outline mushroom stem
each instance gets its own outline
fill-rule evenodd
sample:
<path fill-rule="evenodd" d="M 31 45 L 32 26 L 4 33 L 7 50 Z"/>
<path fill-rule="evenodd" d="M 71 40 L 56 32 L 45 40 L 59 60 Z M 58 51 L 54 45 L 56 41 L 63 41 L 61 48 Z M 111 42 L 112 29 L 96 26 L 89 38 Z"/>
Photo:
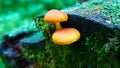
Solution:
<path fill-rule="evenodd" d="M 62 29 L 62 27 L 60 23 L 58 21 L 56 24 L 55 22 L 56 30 Z"/>

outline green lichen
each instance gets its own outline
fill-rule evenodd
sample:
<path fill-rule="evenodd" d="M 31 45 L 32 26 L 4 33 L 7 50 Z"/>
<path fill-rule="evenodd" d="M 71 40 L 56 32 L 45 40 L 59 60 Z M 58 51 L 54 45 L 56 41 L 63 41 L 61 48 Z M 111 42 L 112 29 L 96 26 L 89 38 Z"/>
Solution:
<path fill-rule="evenodd" d="M 71 8 L 73 9 L 69 9 L 66 11 L 65 9 L 65 12 L 69 13 L 73 13 L 86 15 L 97 14 L 101 14 L 106 16 L 110 18 L 111 21 L 110 22 L 111 24 L 116 25 L 120 25 L 120 12 L 119 14 L 120 10 L 120 1 L 116 0 L 112 1 L 112 0 L 111 1 L 103 0 L 98 0 L 96 1 L 89 1 L 79 5 L 80 6 L 76 5 L 78 6 Z"/>
<path fill-rule="evenodd" d="M 112 24 L 117 25 L 119 25 L 120 23 L 120 12 L 119 14 L 120 10 L 120 2 L 116 3 L 108 3 L 102 6 L 105 6 L 102 8 L 103 9 L 99 11 L 103 14 L 104 14 L 110 18 L 112 22 Z"/>

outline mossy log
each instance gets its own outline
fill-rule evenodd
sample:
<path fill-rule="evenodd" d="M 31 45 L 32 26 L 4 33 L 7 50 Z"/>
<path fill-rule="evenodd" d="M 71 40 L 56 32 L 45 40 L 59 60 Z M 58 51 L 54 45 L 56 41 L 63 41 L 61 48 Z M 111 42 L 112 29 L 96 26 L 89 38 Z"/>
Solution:
<path fill-rule="evenodd" d="M 63 46 L 54 44 L 51 39 L 51 36 L 55 29 L 54 25 L 45 24 L 44 20 L 42 18 L 45 16 L 40 16 L 35 18 L 36 22 L 37 22 L 36 25 L 41 32 L 35 28 L 34 29 L 23 32 L 21 30 L 19 31 L 23 33 L 22 38 L 20 38 L 18 39 L 16 44 L 18 43 L 24 48 L 20 51 L 22 51 L 22 54 L 24 54 L 26 60 L 24 61 L 29 61 L 29 63 L 30 64 L 26 63 L 27 67 L 31 67 L 30 65 L 32 65 L 32 67 L 38 68 L 118 68 L 120 67 L 119 62 L 120 64 L 120 41 L 119 43 L 120 35 L 120 13 L 119 15 L 120 9 L 120 2 L 116 0 L 117 1 L 111 1 L 107 2 L 107 0 L 103 1 L 104 0 L 100 0 L 96 1 L 88 1 L 81 4 L 73 7 L 69 9 L 61 10 L 67 13 L 69 17 L 68 21 L 64 22 L 61 22 L 62 27 L 64 28 L 69 27 L 73 27 L 77 29 L 78 29 L 81 34 L 81 38 L 76 42 L 72 44 Z M 7 39 L 11 39 L 20 36 L 21 34 L 19 35 L 19 32 L 15 32 L 18 33 L 17 35 L 7 35 Z M 8 50 L 6 49 L 3 50 L 4 45 L 10 45 L 8 44 L 2 44 L 1 50 L 2 54 L 4 54 L 4 50 Z M 9 40 L 7 40 L 7 42 L 5 37 L 3 42 L 6 42 L 13 43 L 15 39 L 14 40 L 9 42 Z M 36 43 L 32 41 L 33 42 L 30 41 L 34 39 L 37 39 L 33 41 L 37 41 Z M 15 48 L 13 46 L 9 46 L 8 48 L 13 47 L 11 48 Z M 15 63 L 17 65 L 21 66 L 20 64 L 16 63 L 18 64 Z M 38 34 L 42 34 L 42 33 L 44 34 L 39 36 Z M 41 48 L 42 45 L 44 45 L 42 49 Z M 24 64 L 23 66 L 22 64 L 22 68 L 23 68 Z M 43 35 L 44 37 L 44 38 L 42 37 Z M 32 35 L 31 33 L 32 30 Z M 45 49 L 44 47 L 45 45 Z"/>

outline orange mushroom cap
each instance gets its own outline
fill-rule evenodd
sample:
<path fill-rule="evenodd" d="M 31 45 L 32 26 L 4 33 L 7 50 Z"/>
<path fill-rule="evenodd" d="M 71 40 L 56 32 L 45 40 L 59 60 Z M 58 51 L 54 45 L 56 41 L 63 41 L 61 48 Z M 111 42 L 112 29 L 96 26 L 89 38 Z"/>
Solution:
<path fill-rule="evenodd" d="M 44 17 L 44 21 L 48 23 L 56 23 L 65 21 L 69 20 L 68 19 L 67 13 L 66 15 L 64 12 L 57 10 L 53 9 L 53 10 L 48 11 Z"/>
<path fill-rule="evenodd" d="M 67 45 L 72 43 L 78 40 L 80 37 L 81 36 L 79 31 L 77 29 L 73 28 L 63 28 L 63 29 L 55 31 L 52 36 L 52 40 L 55 44 L 62 45 Z"/>

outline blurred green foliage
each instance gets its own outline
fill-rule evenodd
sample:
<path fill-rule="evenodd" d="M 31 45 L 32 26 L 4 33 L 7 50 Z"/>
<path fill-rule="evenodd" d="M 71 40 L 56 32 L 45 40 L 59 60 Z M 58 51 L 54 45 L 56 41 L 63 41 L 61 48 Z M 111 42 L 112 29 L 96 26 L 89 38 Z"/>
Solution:
<path fill-rule="evenodd" d="M 5 33 L 10 31 L 21 26 L 22 25 L 30 24 L 34 17 L 45 13 L 46 12 L 51 9 L 62 9 L 73 5 L 77 3 L 77 0 L 0 0 L 0 36 L 1 36 Z"/>
<path fill-rule="evenodd" d="M 77 3 L 77 0 L 0 0 L 0 39 L 2 36 L 2 35 L 15 29 L 16 28 L 18 28 L 23 25 L 27 25 L 33 23 L 33 19 L 34 17 L 45 13 L 49 10 L 54 9 L 63 9 L 71 6 Z M 2 65 L 2 61 L 0 58 L 1 62 L 0 60 L 0 65 L 1 67 L 0 68 L 5 68 L 4 65 L 3 63 Z M 0 41 L 1 43 L 1 40 Z"/>
<path fill-rule="evenodd" d="M 3 64 L 3 61 L 0 57 L 0 68 L 6 68 L 5 64 Z"/>

